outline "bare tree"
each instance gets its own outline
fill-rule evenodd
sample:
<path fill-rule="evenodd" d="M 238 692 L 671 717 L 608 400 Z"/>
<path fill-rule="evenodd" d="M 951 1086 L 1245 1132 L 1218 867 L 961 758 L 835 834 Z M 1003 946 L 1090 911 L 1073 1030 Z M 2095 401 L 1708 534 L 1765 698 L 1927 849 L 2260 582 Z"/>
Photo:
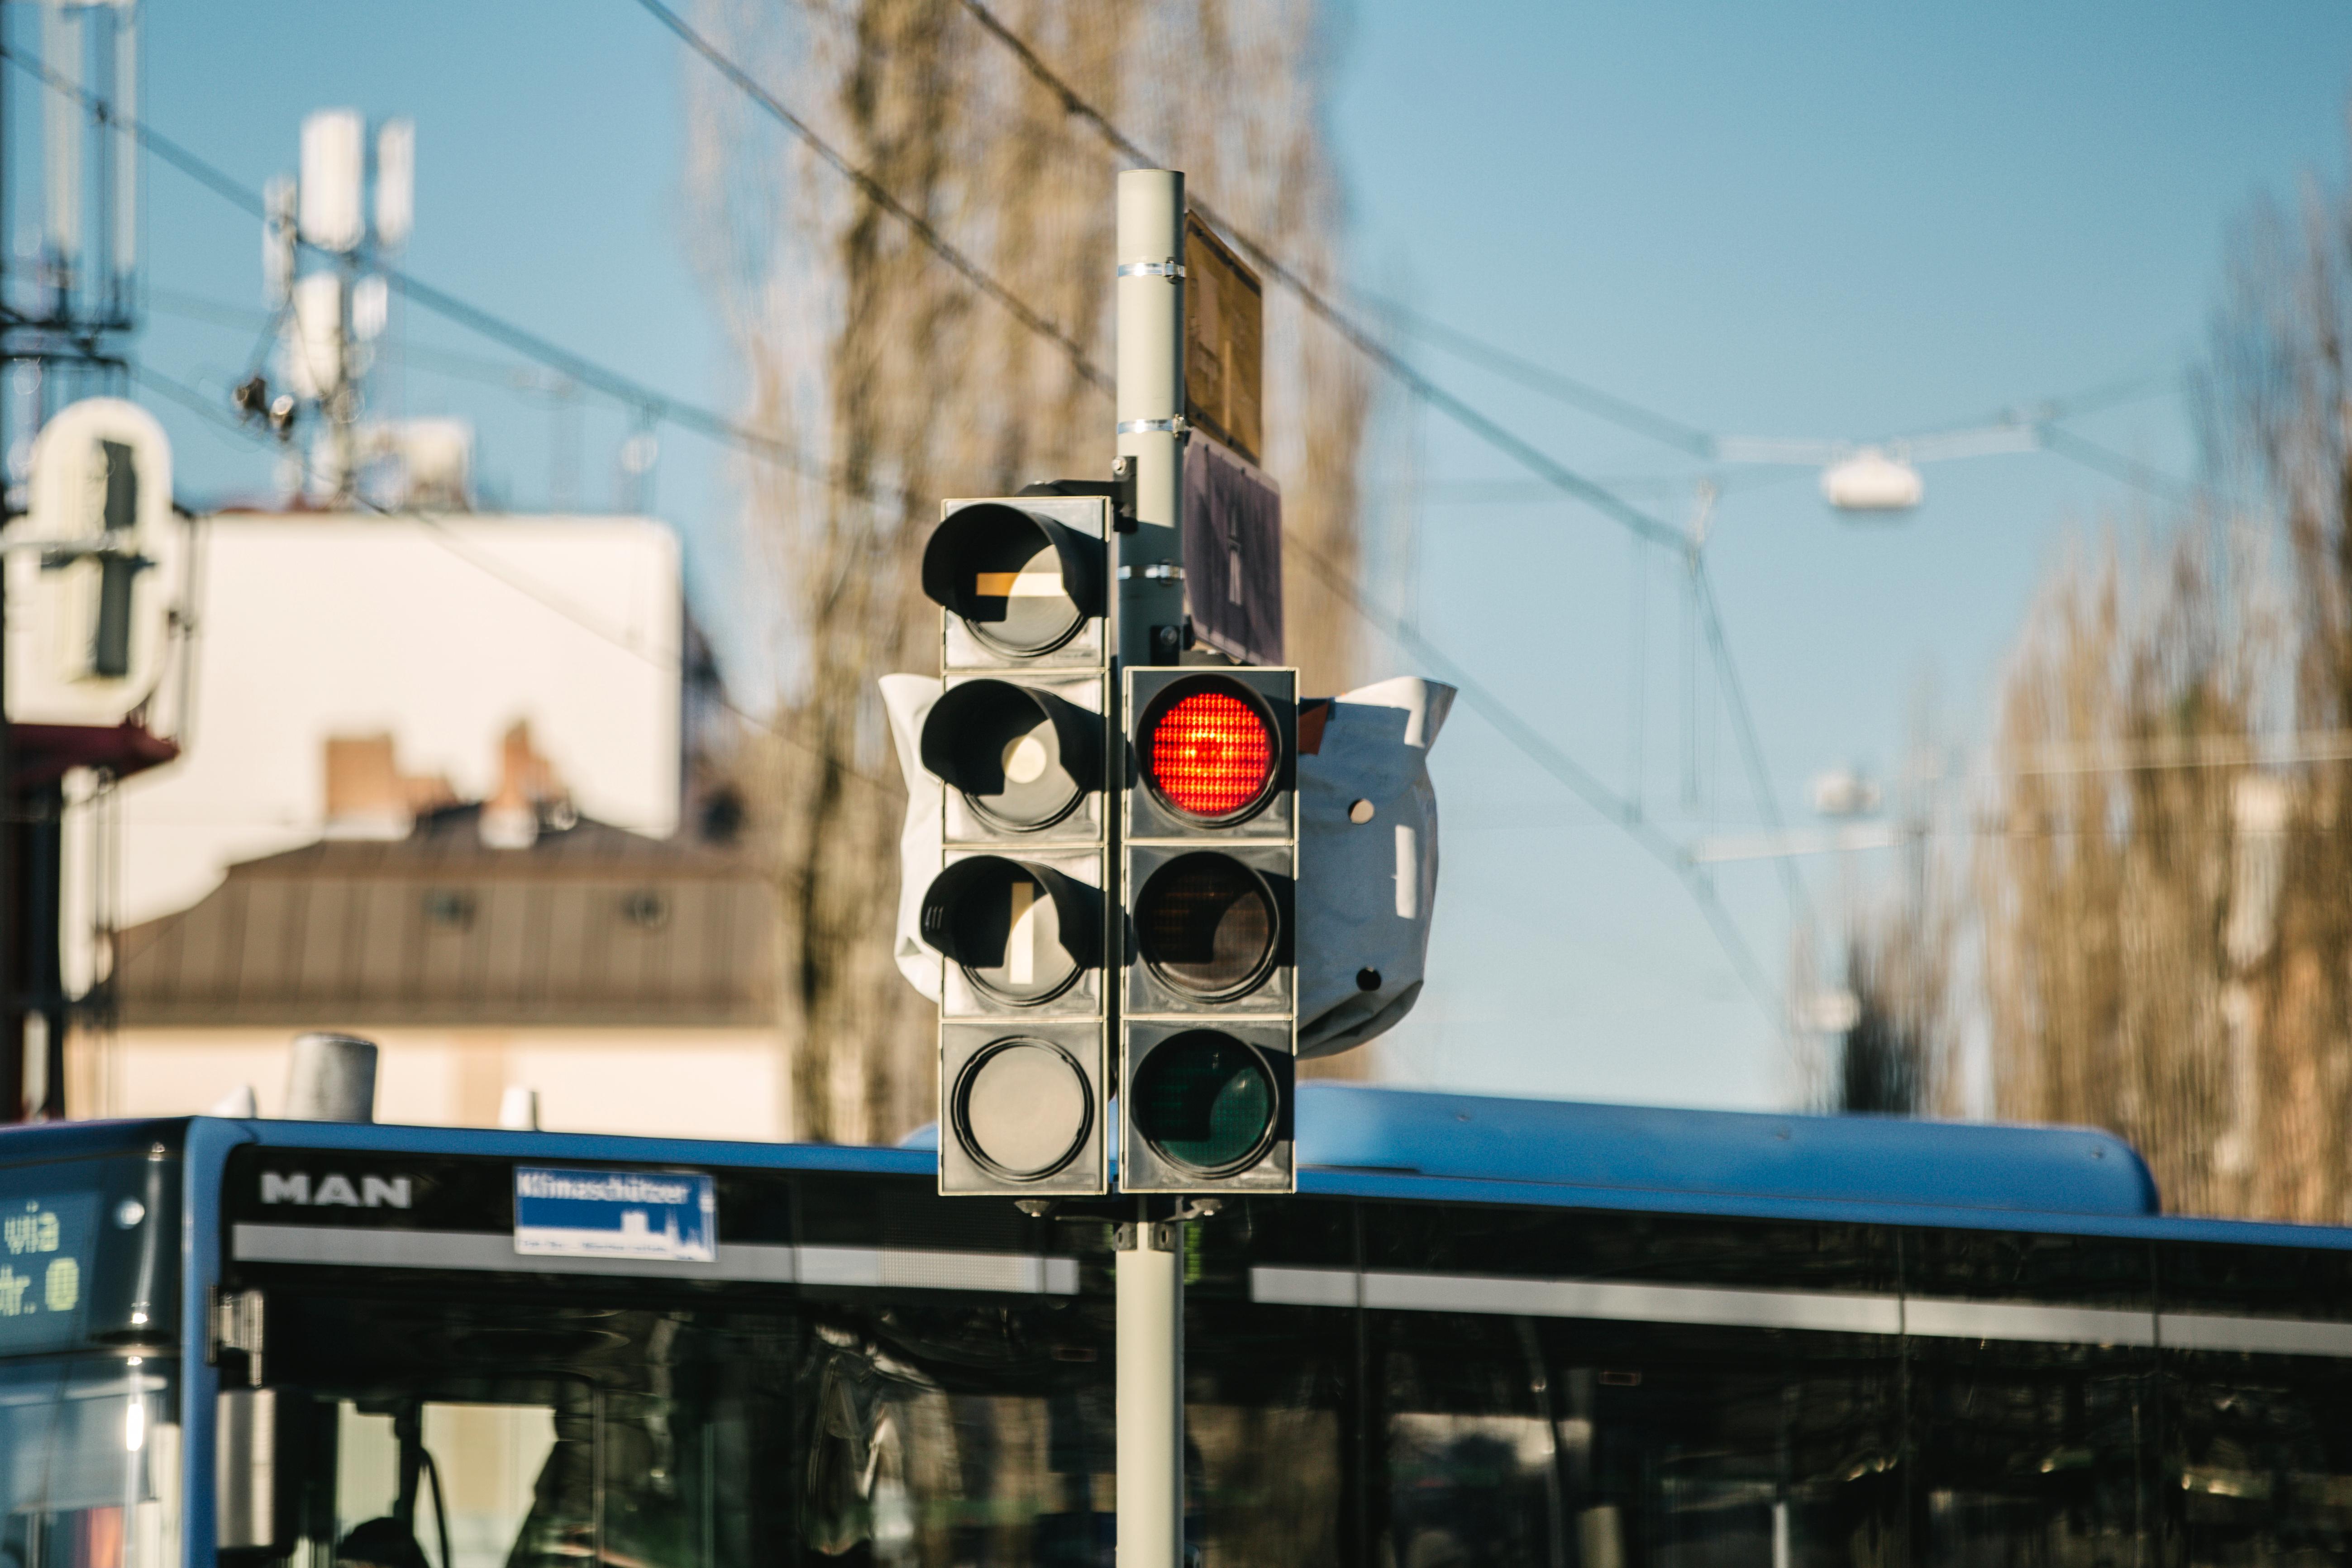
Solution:
<path fill-rule="evenodd" d="M 2245 1182 L 2231 1153 L 2230 1009 L 2242 1006 L 2243 965 L 2230 939 L 2233 916 L 2244 920 L 2236 802 L 2263 786 L 2253 740 L 2257 661 L 2247 620 L 2233 612 L 2231 581 L 2209 563 L 2211 532 L 2192 527 L 2128 585 L 2113 544 L 2068 564 L 2044 596 L 2004 689 L 1994 755 L 1998 784 L 1990 816 L 1979 825 L 1979 858 L 1997 1110 L 2012 1119 L 2102 1124 L 2128 1138 L 2147 1155 L 2169 1204 L 2197 1212 L 2239 1211 L 2246 1205 Z"/>
<path fill-rule="evenodd" d="M 760 567 L 774 589 L 778 717 L 758 798 L 782 899 L 792 1124 L 801 1136 L 855 1142 L 892 1137 L 930 1115 L 930 1010 L 903 986 L 889 957 L 901 790 L 889 760 L 873 679 L 883 672 L 936 668 L 937 613 L 918 591 L 919 553 L 942 497 L 1003 493 L 1034 478 L 1102 475 L 1110 454 L 1111 403 L 1065 350 L 973 289 L 893 216 L 863 198 L 714 76 L 689 61 L 690 185 L 698 252 L 743 371 L 747 416 L 812 459 L 805 471 L 747 465 L 741 483 Z M 952 0 L 804 0 L 797 6 L 705 0 L 699 25 L 855 163 L 1103 368 L 1111 363 L 1113 153 Z M 1339 204 L 1320 135 L 1320 16 L 1309 0 L 1235 8 L 1210 0 L 1145 8 L 1053 0 L 1014 0 L 996 14 L 1081 95 L 1187 172 L 1192 188 L 1318 279 L 1335 273 Z M 1363 369 L 1279 294 L 1268 301 L 1267 466 L 1286 488 L 1286 542 L 1349 574 L 1357 564 L 1355 476 L 1369 391 Z M 1325 690 L 1349 674 L 1353 645 L 1341 605 L 1296 569 L 1288 616 L 1294 660 Z"/>

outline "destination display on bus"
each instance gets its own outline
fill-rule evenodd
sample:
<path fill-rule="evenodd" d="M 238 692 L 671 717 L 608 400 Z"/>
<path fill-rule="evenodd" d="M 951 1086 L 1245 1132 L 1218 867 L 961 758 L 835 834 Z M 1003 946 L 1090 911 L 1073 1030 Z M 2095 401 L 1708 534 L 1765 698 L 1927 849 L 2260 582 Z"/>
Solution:
<path fill-rule="evenodd" d="M 93 1269 L 100 1198 L 95 1192 L 66 1192 L 19 1195 L 0 1194 L 0 1354 L 50 1349 L 72 1343 L 79 1337 Z"/>

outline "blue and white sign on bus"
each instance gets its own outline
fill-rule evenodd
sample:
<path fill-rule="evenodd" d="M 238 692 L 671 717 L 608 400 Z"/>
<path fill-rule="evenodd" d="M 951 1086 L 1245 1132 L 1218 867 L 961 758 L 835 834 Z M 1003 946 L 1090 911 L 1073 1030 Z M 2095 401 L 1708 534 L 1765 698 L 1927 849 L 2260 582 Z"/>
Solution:
<path fill-rule="evenodd" d="M 516 1167 L 514 1249 L 523 1255 L 716 1263 L 715 1183 L 709 1173 Z"/>

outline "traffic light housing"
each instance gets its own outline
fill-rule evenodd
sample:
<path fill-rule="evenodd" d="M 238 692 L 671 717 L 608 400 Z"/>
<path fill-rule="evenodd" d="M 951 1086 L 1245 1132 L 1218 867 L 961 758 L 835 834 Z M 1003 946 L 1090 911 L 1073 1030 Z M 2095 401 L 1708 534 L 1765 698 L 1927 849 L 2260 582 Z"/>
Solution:
<path fill-rule="evenodd" d="M 1294 1184 L 1292 1109 L 1297 1033 L 1297 708 L 1295 670 L 1245 668 L 1154 667 L 1125 671 L 1128 766 L 1122 792 L 1122 891 L 1132 943 L 1122 958 L 1119 1187 L 1125 1192 L 1291 1191 Z"/>
<path fill-rule="evenodd" d="M 940 792 L 938 867 L 908 868 L 929 877 L 916 915 L 921 944 L 939 954 L 940 1192 L 1035 1196 L 1101 1194 L 1107 1190 L 1109 980 L 1119 922 L 1108 919 L 1108 760 L 1115 752 L 1109 702 L 1108 500 L 1098 497 L 1027 496 L 947 502 L 921 563 L 922 587 L 941 608 L 941 687 L 920 721 L 909 787 Z"/>

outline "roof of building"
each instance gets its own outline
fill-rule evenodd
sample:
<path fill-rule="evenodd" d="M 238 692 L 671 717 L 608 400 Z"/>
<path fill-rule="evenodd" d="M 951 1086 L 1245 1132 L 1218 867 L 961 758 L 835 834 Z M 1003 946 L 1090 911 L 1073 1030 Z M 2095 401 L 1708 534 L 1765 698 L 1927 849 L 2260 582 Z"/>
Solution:
<path fill-rule="evenodd" d="M 771 886 L 745 858 L 702 846 L 652 838 L 568 814 L 515 848 L 484 841 L 483 807 L 465 805 L 429 814 L 401 839 L 331 838 L 231 867 L 221 885 L 191 908 L 124 931 L 115 996 L 124 1026 L 755 1026 L 773 1022 L 775 902 Z"/>

